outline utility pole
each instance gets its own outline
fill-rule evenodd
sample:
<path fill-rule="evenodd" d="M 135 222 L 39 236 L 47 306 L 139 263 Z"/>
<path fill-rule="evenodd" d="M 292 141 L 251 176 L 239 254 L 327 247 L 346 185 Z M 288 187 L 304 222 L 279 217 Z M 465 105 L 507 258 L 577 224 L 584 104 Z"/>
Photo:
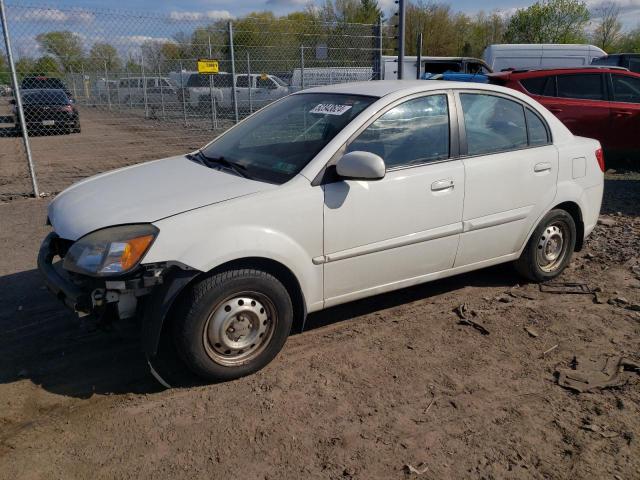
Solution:
<path fill-rule="evenodd" d="M 405 21 L 406 17 L 405 12 L 405 0 L 397 0 L 398 6 L 398 26 L 397 30 L 398 38 L 398 66 L 397 73 L 398 79 L 403 79 L 405 48 Z"/>

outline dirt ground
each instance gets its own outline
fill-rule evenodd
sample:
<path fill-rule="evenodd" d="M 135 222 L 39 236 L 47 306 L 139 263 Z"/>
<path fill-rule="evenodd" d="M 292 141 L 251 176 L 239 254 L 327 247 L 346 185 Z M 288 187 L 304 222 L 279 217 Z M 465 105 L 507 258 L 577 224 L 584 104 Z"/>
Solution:
<path fill-rule="evenodd" d="M 104 330 L 78 320 L 55 301 L 45 289 L 35 268 L 37 249 L 48 228 L 44 226 L 47 199 L 14 199 L 8 194 L 0 205 L 0 318 L 0 479 L 171 478 L 297 479 L 301 478 L 418 479 L 640 479 L 640 376 L 631 374 L 627 385 L 580 395 L 557 386 L 554 371 L 571 366 L 572 361 L 619 354 L 639 362 L 640 313 L 631 309 L 640 303 L 640 174 L 608 174 L 602 213 L 606 223 L 599 226 L 559 281 L 585 283 L 599 294 L 557 294 L 541 292 L 537 285 L 522 283 L 508 264 L 344 305 L 310 316 L 305 333 L 293 335 L 275 361 L 256 375 L 225 384 L 162 389 L 148 373 L 133 323 Z M 487 336 L 461 322 L 453 309 L 464 303 L 477 312 L 475 319 L 490 331 Z M 105 163 L 92 166 L 66 166 L 58 179 L 60 188 Z M 405 465 L 413 466 L 423 474 L 411 473 Z M 41 139 L 56 143 L 61 136 Z M 10 192 L 10 179 L 1 192 Z"/>

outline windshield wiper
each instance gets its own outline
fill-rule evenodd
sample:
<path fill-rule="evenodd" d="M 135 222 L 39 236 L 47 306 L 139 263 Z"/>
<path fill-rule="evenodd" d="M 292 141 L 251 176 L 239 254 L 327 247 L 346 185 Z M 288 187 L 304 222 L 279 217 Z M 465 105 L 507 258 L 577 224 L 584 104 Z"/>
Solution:
<path fill-rule="evenodd" d="M 204 154 L 202 151 L 198 150 L 196 153 L 203 164 L 209 167 L 215 164 L 231 170 L 239 176 L 249 179 L 253 178 L 247 173 L 247 169 L 244 165 L 226 160 L 223 156 L 217 157 L 210 157 Z"/>

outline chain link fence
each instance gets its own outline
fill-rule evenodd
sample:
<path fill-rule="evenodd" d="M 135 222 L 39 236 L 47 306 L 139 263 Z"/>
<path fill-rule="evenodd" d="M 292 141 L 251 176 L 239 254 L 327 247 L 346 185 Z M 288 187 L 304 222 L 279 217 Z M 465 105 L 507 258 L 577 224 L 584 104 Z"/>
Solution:
<path fill-rule="evenodd" d="M 200 147 L 246 116 L 289 93 L 315 86 L 352 81 L 377 79 L 381 76 L 382 49 L 393 33 L 391 27 L 382 25 L 344 24 L 276 17 L 270 14 L 232 20 L 223 12 L 173 14 L 165 16 L 135 14 L 123 12 L 57 8 L 7 3 L 5 10 L 25 122 L 22 128 L 5 45 L 0 62 L 0 201 L 33 194 L 23 136 L 28 138 L 41 195 L 53 194 L 81 178 L 103 171 L 144 161 L 183 153 Z M 215 59 L 218 63 L 218 74 L 198 74 L 198 59 Z"/>

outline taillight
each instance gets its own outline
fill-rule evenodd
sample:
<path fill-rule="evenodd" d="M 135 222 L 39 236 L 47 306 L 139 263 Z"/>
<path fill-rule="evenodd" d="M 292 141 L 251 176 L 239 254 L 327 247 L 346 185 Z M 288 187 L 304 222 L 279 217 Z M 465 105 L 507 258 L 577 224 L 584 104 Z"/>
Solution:
<path fill-rule="evenodd" d="M 600 148 L 596 150 L 595 155 L 598 162 L 598 164 L 602 172 L 605 172 L 605 165 L 604 156 L 602 148 Z"/>

